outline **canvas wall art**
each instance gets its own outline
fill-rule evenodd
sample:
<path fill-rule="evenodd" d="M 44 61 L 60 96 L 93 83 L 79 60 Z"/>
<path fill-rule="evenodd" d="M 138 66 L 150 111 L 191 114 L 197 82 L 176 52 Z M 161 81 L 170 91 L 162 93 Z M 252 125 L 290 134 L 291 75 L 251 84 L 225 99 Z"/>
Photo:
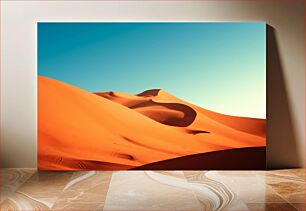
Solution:
<path fill-rule="evenodd" d="M 166 22 L 73 22 L 40 22 L 38 28 L 38 169 L 45 170 L 135 170 L 232 169 L 265 169 L 266 132 L 266 24 L 261 22 L 243 23 Z"/>

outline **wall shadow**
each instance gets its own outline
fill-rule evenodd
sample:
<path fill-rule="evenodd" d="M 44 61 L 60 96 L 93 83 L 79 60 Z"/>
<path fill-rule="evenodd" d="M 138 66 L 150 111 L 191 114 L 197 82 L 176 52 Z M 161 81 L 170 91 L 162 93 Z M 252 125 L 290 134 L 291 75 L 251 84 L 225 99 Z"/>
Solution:
<path fill-rule="evenodd" d="M 284 168 L 297 167 L 298 159 L 296 139 L 294 129 L 290 108 L 287 90 L 286 89 L 286 84 L 284 78 L 284 70 L 283 70 L 276 38 L 275 34 L 276 30 L 271 26 L 267 25 L 267 155 L 267 168 L 269 169 Z"/>

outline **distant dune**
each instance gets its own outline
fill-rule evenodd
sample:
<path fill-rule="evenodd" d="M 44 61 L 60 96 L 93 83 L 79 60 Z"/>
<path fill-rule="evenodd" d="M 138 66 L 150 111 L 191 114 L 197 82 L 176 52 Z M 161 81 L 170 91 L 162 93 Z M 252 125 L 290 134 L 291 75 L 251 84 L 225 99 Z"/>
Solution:
<path fill-rule="evenodd" d="M 266 147 L 265 133 L 266 121 L 262 119 L 229 116 L 217 113 L 204 109 L 181 100 L 163 90 L 158 89 L 145 91 L 137 95 L 114 92 L 91 93 L 65 83 L 38 75 L 38 169 L 44 169 L 65 170 L 96 169 L 115 170 L 140 168 L 158 162 L 165 162 L 172 159 L 179 159 L 178 169 L 191 169 L 195 160 L 186 163 L 181 161 L 187 156 L 197 157 L 198 162 L 212 162 L 196 155 L 211 152 L 218 153 L 218 151 L 240 148 L 243 152 L 243 148 L 250 149 L 250 147 Z M 231 153 L 223 153 L 221 157 L 225 159 Z M 240 154 L 245 156 L 245 152 Z M 259 156 L 264 156 L 261 152 Z"/>

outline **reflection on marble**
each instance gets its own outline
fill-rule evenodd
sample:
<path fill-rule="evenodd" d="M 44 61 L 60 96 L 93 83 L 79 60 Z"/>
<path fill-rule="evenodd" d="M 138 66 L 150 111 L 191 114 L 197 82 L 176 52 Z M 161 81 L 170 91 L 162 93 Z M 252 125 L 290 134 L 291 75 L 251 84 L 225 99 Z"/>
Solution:
<path fill-rule="evenodd" d="M 119 172 L 113 173 L 104 209 L 107 210 L 201 210 L 200 204 L 193 195 L 192 188 L 185 179 L 182 171 L 123 171 Z"/>
<path fill-rule="evenodd" d="M 106 171 L 83 171 L 39 172 L 33 169 L 5 169 L 0 172 L 2 185 L 0 210 L 119 210 L 244 210 L 291 210 L 300 211 L 305 210 L 305 169 L 293 169 L 270 171 L 118 171 L 114 172 Z"/>
<path fill-rule="evenodd" d="M 61 195 L 52 208 L 55 210 L 103 210 L 103 208 L 109 184 L 111 179 L 112 173 L 111 171 L 82 171 L 78 172 L 75 172 L 72 177 L 70 181 L 66 184 Z"/>

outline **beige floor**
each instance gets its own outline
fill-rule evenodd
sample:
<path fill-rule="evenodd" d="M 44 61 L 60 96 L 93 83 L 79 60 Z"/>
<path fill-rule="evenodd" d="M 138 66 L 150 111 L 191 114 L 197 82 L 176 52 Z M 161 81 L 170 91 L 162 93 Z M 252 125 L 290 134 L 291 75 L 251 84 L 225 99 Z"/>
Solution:
<path fill-rule="evenodd" d="M 33 169 L 1 169 L 1 210 L 119 210 L 215 210 L 305 210 L 305 169 L 299 169 L 267 171 L 120 171 L 114 172 L 106 171 L 64 172 L 38 172 Z"/>

